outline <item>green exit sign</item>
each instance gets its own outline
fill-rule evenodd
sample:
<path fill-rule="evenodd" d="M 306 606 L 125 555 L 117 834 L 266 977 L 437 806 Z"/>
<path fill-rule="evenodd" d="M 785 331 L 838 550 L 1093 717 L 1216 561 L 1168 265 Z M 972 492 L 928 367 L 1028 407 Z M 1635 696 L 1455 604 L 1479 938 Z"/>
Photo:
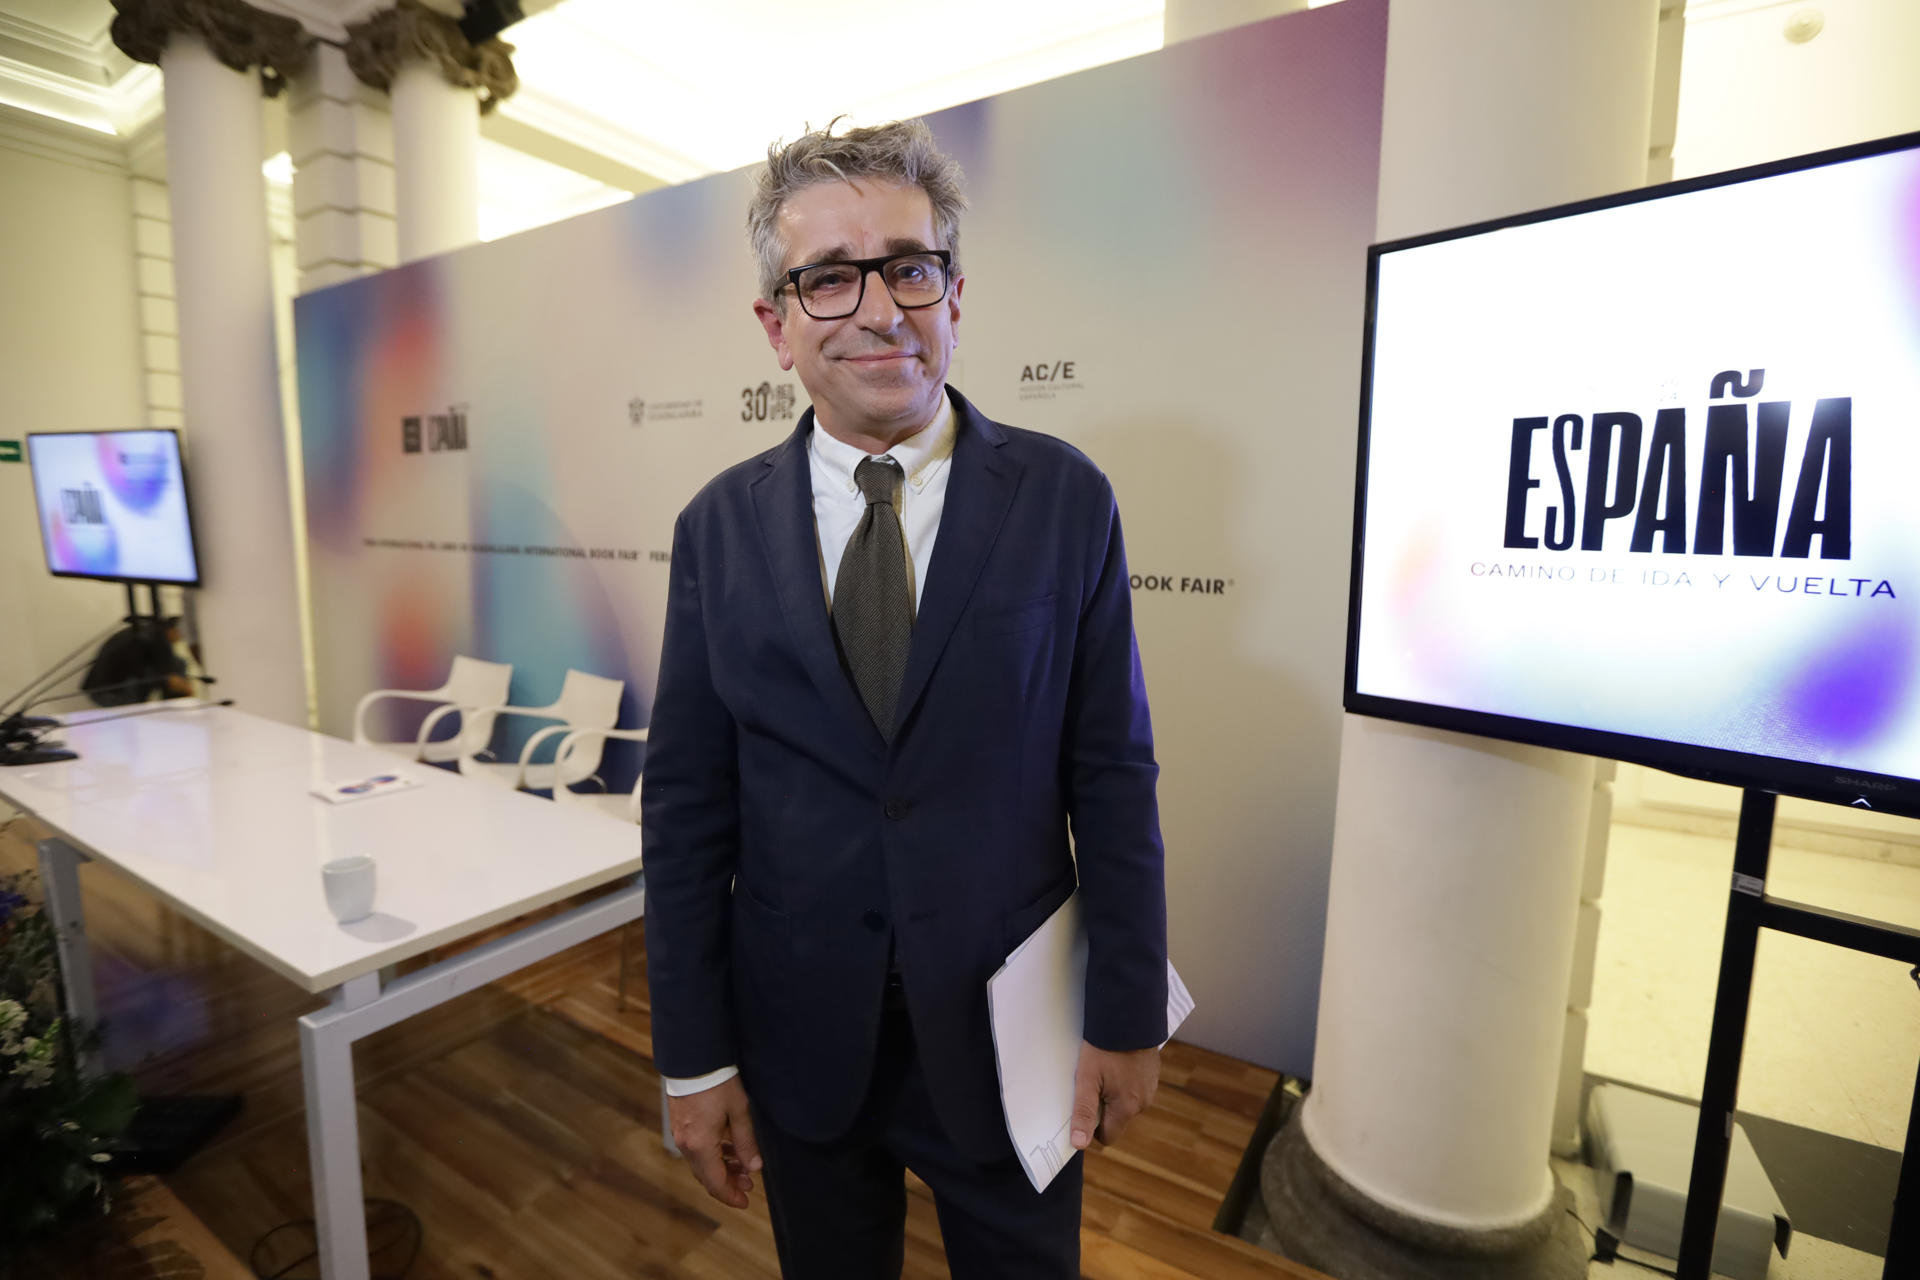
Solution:
<path fill-rule="evenodd" d="M 20 440 L 0 440 L 0 463 L 18 463 L 23 460 L 22 447 Z"/>

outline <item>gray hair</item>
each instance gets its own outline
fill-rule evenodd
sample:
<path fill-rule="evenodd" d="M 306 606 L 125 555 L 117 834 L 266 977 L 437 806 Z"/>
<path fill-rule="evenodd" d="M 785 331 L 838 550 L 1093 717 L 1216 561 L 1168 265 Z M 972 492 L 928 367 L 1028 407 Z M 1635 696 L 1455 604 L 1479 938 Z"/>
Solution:
<path fill-rule="evenodd" d="M 953 273 L 959 274 L 958 223 L 966 204 L 959 164 L 938 149 L 930 129 L 920 118 L 855 129 L 834 136 L 835 119 L 822 130 L 810 130 L 787 145 L 776 142 L 769 147 L 767 166 L 759 173 L 747 220 L 750 242 L 758 260 L 761 297 L 784 309 L 784 267 L 787 250 L 776 222 L 786 200 L 805 188 L 825 182 L 872 178 L 921 187 L 931 203 L 937 246 L 953 253 Z"/>

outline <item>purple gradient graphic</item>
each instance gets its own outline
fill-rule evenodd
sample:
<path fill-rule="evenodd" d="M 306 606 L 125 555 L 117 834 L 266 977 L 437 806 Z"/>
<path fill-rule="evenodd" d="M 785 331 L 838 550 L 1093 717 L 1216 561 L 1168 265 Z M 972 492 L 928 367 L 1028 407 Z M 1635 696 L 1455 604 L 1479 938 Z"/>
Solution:
<path fill-rule="evenodd" d="M 1903 263 L 1903 291 L 1913 316 L 1915 342 L 1920 345 L 1920 157 L 1915 157 L 1903 197 L 1896 211 L 1895 238 Z"/>
<path fill-rule="evenodd" d="M 1813 749 L 1817 756 L 1869 747 L 1901 720 L 1914 689 L 1917 637 L 1910 617 L 1895 614 L 1875 624 L 1836 635 L 1829 644 L 1806 656 L 1799 669 L 1784 680 L 1782 702 L 1787 722 L 1784 732 Z"/>
<path fill-rule="evenodd" d="M 117 571 L 119 563 L 119 547 L 111 524 L 91 525 L 77 528 L 68 524 L 56 510 L 48 516 L 48 544 L 53 571 L 97 575 L 111 575 Z"/>
<path fill-rule="evenodd" d="M 96 440 L 96 453 L 101 474 L 115 497 L 130 510 L 144 514 L 150 511 L 160 500 L 173 478 L 169 444 L 156 434 L 131 436 L 114 433 L 100 435 Z"/>

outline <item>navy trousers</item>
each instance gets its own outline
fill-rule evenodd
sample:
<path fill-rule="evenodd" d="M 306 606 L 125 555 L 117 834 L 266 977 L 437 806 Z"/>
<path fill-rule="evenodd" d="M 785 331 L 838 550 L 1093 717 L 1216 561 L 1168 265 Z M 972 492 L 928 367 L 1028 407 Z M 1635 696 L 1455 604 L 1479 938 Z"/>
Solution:
<path fill-rule="evenodd" d="M 955 1151 L 932 1108 L 904 1003 L 892 998 L 883 1017 L 872 1085 L 853 1130 L 829 1144 L 809 1143 L 778 1131 L 757 1107 L 754 1127 L 764 1162 L 762 1178 L 785 1280 L 897 1280 L 903 1267 L 906 1206 L 904 1170 L 912 1169 L 932 1190 L 953 1280 L 1069 1280 L 1078 1277 L 1083 1161 L 1077 1156 L 1042 1193 L 1037 1194 L 1014 1156 L 984 1166 Z"/>

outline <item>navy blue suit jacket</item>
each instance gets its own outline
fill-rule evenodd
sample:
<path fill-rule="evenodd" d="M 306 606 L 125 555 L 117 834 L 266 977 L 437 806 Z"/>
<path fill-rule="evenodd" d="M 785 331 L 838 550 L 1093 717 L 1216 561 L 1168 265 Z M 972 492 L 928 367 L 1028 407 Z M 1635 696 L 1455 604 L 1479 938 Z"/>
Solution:
<path fill-rule="evenodd" d="M 691 1078 L 737 1062 L 751 1097 L 782 1130 L 826 1142 L 850 1128 L 868 1087 L 892 938 L 927 1082 L 942 1124 L 960 1150 L 982 1161 L 1009 1155 L 985 999 L 988 978 L 1079 882 L 1089 940 L 1085 1039 L 1102 1048 L 1132 1051 L 1166 1038 L 1165 900 L 1153 749 L 1117 509 L 1108 480 L 1086 457 L 1060 440 L 995 424 L 952 391 L 957 431 L 943 513 L 919 606 L 891 745 L 877 731 L 840 659 L 825 598 L 812 505 L 807 412 L 786 442 L 717 476 L 687 506 L 675 528 L 664 642 L 643 784 L 648 959 L 656 1065 L 663 1075 Z"/>

